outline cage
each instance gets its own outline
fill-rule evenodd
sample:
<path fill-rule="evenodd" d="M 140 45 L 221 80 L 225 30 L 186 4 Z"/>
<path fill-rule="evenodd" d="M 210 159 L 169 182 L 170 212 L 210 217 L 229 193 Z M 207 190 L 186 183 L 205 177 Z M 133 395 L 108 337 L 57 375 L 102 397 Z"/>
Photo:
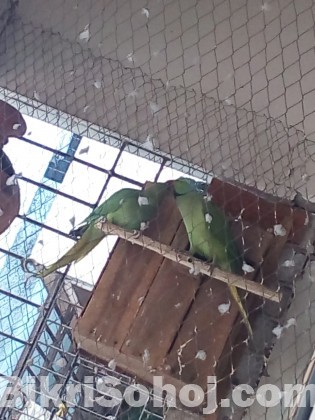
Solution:
<path fill-rule="evenodd" d="M 122 0 L 90 1 L 2 0 L 0 7 L 0 123 L 3 151 L 17 175 L 19 190 L 6 208 L 1 190 L 0 243 L 0 331 L 1 419 L 60 418 L 73 419 L 148 419 L 203 418 L 203 407 L 196 399 L 194 408 L 186 400 L 174 407 L 162 396 L 157 403 L 152 385 L 156 372 L 174 382 L 177 387 L 199 385 L 204 393 L 206 376 L 217 376 L 218 411 L 213 415 L 219 418 L 289 418 L 306 414 L 299 405 L 306 382 L 312 388 L 312 375 L 307 375 L 312 365 L 314 338 L 314 218 L 314 43 L 314 3 L 310 0 L 191 0 Z M 146 182 L 174 180 L 182 175 L 208 184 L 213 203 L 224 211 L 240 253 L 252 270 L 236 280 L 255 335 L 250 340 L 238 311 L 230 297 L 226 283 L 229 277 L 221 268 L 213 268 L 212 276 L 191 276 L 183 262 L 188 253 L 186 232 L 171 198 L 167 215 L 159 211 L 155 223 L 133 246 L 127 233 L 117 230 L 83 259 L 44 278 L 26 271 L 25 262 L 31 258 L 38 265 L 49 265 L 67 252 L 75 243 L 69 232 L 115 192 L 126 186 L 140 191 Z M 141 401 L 128 404 L 128 390 Z M 145 250 L 145 243 L 155 240 L 155 250 Z M 112 399 L 114 390 L 117 398 L 110 407 L 104 402 Z M 247 393 L 243 399 L 236 393 L 244 388 Z M 158 243 L 169 255 L 158 253 Z M 180 286 L 170 281 L 177 274 Z M 217 324 L 209 325 L 210 314 Z M 103 387 L 111 380 L 111 389 Z"/>

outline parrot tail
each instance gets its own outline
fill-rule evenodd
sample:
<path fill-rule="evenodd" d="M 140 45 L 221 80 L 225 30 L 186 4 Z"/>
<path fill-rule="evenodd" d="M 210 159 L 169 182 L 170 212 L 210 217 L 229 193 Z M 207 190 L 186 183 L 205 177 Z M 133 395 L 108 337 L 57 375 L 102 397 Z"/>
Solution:
<path fill-rule="evenodd" d="M 47 276 L 57 270 L 73 262 L 77 262 L 81 260 L 99 244 L 106 235 L 100 229 L 90 226 L 90 229 L 87 229 L 79 240 L 70 248 L 68 252 L 53 264 L 45 268 L 38 273 L 42 278 Z"/>
<path fill-rule="evenodd" d="M 241 314 L 243 318 L 245 324 L 247 328 L 248 332 L 251 338 L 253 336 L 253 332 L 249 321 L 248 318 L 248 316 L 245 310 L 240 297 L 239 295 L 236 287 L 232 285 L 230 285 L 229 288 L 231 294 L 233 298 L 237 304 L 239 308 Z"/>

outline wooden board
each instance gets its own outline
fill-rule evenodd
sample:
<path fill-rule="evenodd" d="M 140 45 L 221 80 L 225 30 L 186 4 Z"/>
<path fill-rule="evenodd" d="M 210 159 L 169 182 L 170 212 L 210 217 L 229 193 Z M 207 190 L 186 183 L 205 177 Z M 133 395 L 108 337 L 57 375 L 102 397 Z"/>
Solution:
<path fill-rule="evenodd" d="M 134 320 L 163 261 L 164 257 L 123 240 L 119 240 L 97 285 L 93 295 L 80 322 L 80 328 L 83 333 L 95 340 L 101 336 L 100 341 L 108 346 L 112 346 L 120 350 L 130 330 Z M 164 243 L 171 244 L 180 222 L 180 215 L 175 206 L 172 197 L 168 196 L 164 200 L 157 220 L 151 224 L 150 228 L 146 231 L 147 235 Z M 168 228 L 160 231 L 159 227 L 168 225 Z"/>
<path fill-rule="evenodd" d="M 208 376 L 216 375 L 219 380 L 218 399 L 223 398 L 231 384 L 233 369 L 247 342 L 247 333 L 237 306 L 231 297 L 227 285 L 217 280 L 207 277 L 199 279 L 190 275 L 186 268 L 138 246 L 119 240 L 88 304 L 74 330 L 75 338 L 83 350 L 104 361 L 115 360 L 119 369 L 136 376 L 137 380 L 152 383 L 154 374 L 164 375 L 164 383 L 175 384 L 177 391 L 185 384 L 195 383 L 206 389 Z M 250 192 L 221 184 L 220 191 L 210 191 L 215 202 L 234 218 L 238 218 L 241 210 L 245 207 L 242 218 L 232 222 L 232 229 L 242 256 L 256 270 L 245 277 L 261 281 L 260 273 L 272 280 L 270 287 L 278 288 L 277 278 L 270 275 L 277 270 L 278 259 L 287 240 L 297 241 L 298 236 L 293 230 L 304 227 L 305 213 L 289 207 L 283 203 L 268 203 L 262 198 Z M 145 234 L 177 249 L 183 249 L 187 243 L 187 236 L 173 197 L 168 197 L 164 202 L 157 220 Z M 263 299 L 247 295 L 245 302 L 250 318 L 255 316 L 255 309 L 261 306 Z M 285 237 L 274 237 L 272 226 L 282 223 L 288 232 Z M 228 313 L 221 315 L 218 306 L 229 301 L 231 305 Z M 206 353 L 205 361 L 195 357 L 200 350 Z M 220 185 L 214 180 L 212 187 Z"/>
<path fill-rule="evenodd" d="M 213 178 L 208 191 L 212 197 L 214 202 L 233 218 L 237 218 L 243 209 L 243 218 L 248 224 L 259 225 L 265 232 L 269 229 L 273 230 L 274 224 L 282 224 L 287 217 L 293 217 L 292 229 L 289 236 L 289 240 L 295 243 L 299 243 L 304 235 L 308 220 L 308 215 L 305 210 L 298 208 L 291 207 L 288 202 L 275 201 L 273 202 L 267 200 L 260 196 L 261 192 L 251 192 L 226 182 Z"/>
<path fill-rule="evenodd" d="M 190 307 L 200 283 L 200 277 L 193 278 L 189 273 L 187 268 L 180 266 L 176 263 L 168 260 L 164 260 L 158 272 L 135 321 L 126 339 L 126 342 L 122 349 L 123 353 L 141 357 L 145 348 L 149 355 L 148 365 L 155 369 L 162 366 L 165 359 L 176 334 L 180 327 L 183 319 Z M 176 249 L 186 245 L 188 241 L 183 223 L 181 225 L 171 245 Z M 183 236 L 185 239 L 183 243 Z"/>

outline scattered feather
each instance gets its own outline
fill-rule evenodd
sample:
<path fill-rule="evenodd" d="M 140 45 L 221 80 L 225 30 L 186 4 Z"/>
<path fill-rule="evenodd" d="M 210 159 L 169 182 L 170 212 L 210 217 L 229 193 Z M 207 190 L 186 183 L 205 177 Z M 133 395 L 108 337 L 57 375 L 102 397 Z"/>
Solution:
<path fill-rule="evenodd" d="M 295 265 L 295 261 L 293 260 L 286 260 L 282 265 L 282 266 L 287 267 L 294 267 Z"/>
<path fill-rule="evenodd" d="M 87 24 L 84 29 L 79 35 L 79 38 L 80 40 L 88 42 L 90 38 L 90 35 L 89 24 Z"/>
<path fill-rule="evenodd" d="M 126 57 L 129 62 L 133 62 L 136 61 L 135 57 L 133 52 L 129 53 Z"/>
<path fill-rule="evenodd" d="M 143 144 L 143 146 L 147 148 L 149 150 L 155 150 L 155 141 L 152 135 L 150 133 L 147 137 L 146 141 Z"/>
<path fill-rule="evenodd" d="M 247 264 L 244 262 L 242 266 L 242 269 L 244 273 L 250 273 L 255 271 L 255 270 L 251 265 Z"/>
<path fill-rule="evenodd" d="M 18 130 L 21 126 L 22 125 L 17 123 L 13 125 L 13 130 Z"/>
<path fill-rule="evenodd" d="M 149 10 L 146 8 L 142 8 L 141 13 L 141 14 L 146 16 L 146 18 L 149 18 Z"/>
<path fill-rule="evenodd" d="M 30 131 L 26 134 L 29 136 L 32 135 L 32 131 Z"/>
<path fill-rule="evenodd" d="M 138 96 L 138 92 L 136 89 L 128 93 L 127 97 L 130 98 L 136 98 Z"/>
<path fill-rule="evenodd" d="M 140 227 L 140 231 L 142 231 L 146 230 L 149 226 L 149 222 L 141 222 Z"/>
<path fill-rule="evenodd" d="M 102 86 L 102 82 L 98 80 L 96 80 L 93 85 L 94 85 L 95 88 L 100 89 Z"/>
<path fill-rule="evenodd" d="M 229 105 L 233 104 L 232 103 L 232 102 L 231 98 L 228 97 L 224 99 L 225 103 L 227 103 Z"/>
<path fill-rule="evenodd" d="M 307 181 L 309 180 L 309 175 L 305 173 L 305 174 L 302 175 L 302 180 L 306 182 Z"/>
<path fill-rule="evenodd" d="M 90 107 L 91 106 L 87 105 L 83 108 L 83 112 L 86 113 L 87 111 Z"/>
<path fill-rule="evenodd" d="M 206 360 L 207 356 L 206 352 L 203 350 L 199 350 L 196 355 L 195 358 L 196 359 L 202 360 L 202 361 Z"/>
<path fill-rule="evenodd" d="M 152 55 L 153 57 L 157 57 L 160 53 L 160 51 L 158 50 L 154 51 L 153 50 Z"/>
<path fill-rule="evenodd" d="M 170 84 L 169 80 L 166 80 L 165 86 L 168 91 L 168 88 L 169 90 Z"/>
<path fill-rule="evenodd" d="M 39 244 L 43 246 L 44 245 L 44 241 L 43 240 L 39 240 L 38 243 Z"/>
<path fill-rule="evenodd" d="M 153 115 L 159 111 L 160 109 L 159 105 L 157 103 L 153 102 L 149 102 L 150 108 L 152 112 Z"/>
<path fill-rule="evenodd" d="M 180 302 L 176 304 L 173 306 L 177 309 L 181 307 L 181 303 Z"/>
<path fill-rule="evenodd" d="M 79 151 L 79 155 L 86 154 L 90 151 L 89 150 L 90 146 L 88 146 L 84 148 Z"/>
<path fill-rule="evenodd" d="M 138 199 L 138 203 L 140 207 L 143 206 L 149 205 L 149 201 L 147 197 L 145 197 L 139 196 Z"/>
<path fill-rule="evenodd" d="M 229 301 L 228 303 L 224 303 L 219 305 L 218 308 L 218 310 L 220 313 L 222 315 L 229 312 L 230 306 L 231 306 L 231 302 Z"/>
<path fill-rule="evenodd" d="M 4 212 L 0 207 L 0 218 L 4 213 Z"/>
<path fill-rule="evenodd" d="M 99 386 L 103 384 L 104 382 L 103 378 L 99 377 L 97 377 L 96 380 L 96 384 Z"/>
<path fill-rule="evenodd" d="M 289 319 L 288 319 L 285 325 L 286 330 L 287 329 L 291 327 L 291 326 L 295 326 L 297 325 L 296 320 L 295 318 L 291 318 Z"/>
<path fill-rule="evenodd" d="M 66 366 L 67 364 L 67 362 L 65 358 L 62 357 L 58 359 L 55 363 L 58 367 L 62 368 Z"/>
<path fill-rule="evenodd" d="M 38 101 L 40 101 L 40 96 L 38 92 L 36 91 L 33 92 L 34 98 Z"/>
<path fill-rule="evenodd" d="M 73 228 L 75 225 L 75 216 L 74 216 L 70 218 L 69 221 Z"/>
<path fill-rule="evenodd" d="M 189 273 L 193 275 L 198 275 L 200 272 L 200 268 L 196 266 L 192 266 L 191 268 L 190 266 Z"/>
<path fill-rule="evenodd" d="M 283 328 L 280 324 L 276 326 L 272 331 L 272 332 L 277 338 L 278 340 L 281 337 L 284 327 Z"/>
<path fill-rule="evenodd" d="M 115 359 L 113 359 L 109 361 L 108 364 L 109 369 L 113 370 L 113 371 L 115 370 L 117 366 L 117 361 L 116 363 Z"/>
<path fill-rule="evenodd" d="M 286 323 L 282 326 L 280 324 L 275 327 L 272 331 L 273 333 L 277 338 L 278 339 L 280 338 L 284 330 L 296 325 L 296 319 L 294 318 L 289 318 Z"/>
<path fill-rule="evenodd" d="M 205 214 L 205 219 L 207 223 L 211 223 L 212 219 L 212 216 L 208 213 Z"/>
<path fill-rule="evenodd" d="M 273 230 L 275 236 L 285 236 L 286 234 L 286 230 L 283 225 L 279 224 L 275 224 L 277 225 L 274 225 Z"/>
<path fill-rule="evenodd" d="M 150 360 L 150 353 L 148 349 L 145 349 L 142 357 L 143 363 L 144 365 L 148 365 L 147 364 Z"/>

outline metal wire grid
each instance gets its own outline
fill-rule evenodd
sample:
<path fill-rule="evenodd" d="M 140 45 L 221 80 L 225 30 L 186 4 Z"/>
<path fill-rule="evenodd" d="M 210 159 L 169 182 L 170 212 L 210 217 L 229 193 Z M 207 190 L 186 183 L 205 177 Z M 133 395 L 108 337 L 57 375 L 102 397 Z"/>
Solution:
<path fill-rule="evenodd" d="M 118 133 L 117 137 L 128 136 L 171 155 L 173 160 L 180 158 L 201 166 L 219 176 L 231 176 L 243 183 L 275 195 L 292 199 L 298 189 L 306 199 L 314 197 L 314 144 L 305 137 L 314 135 L 313 100 L 314 72 L 314 3 L 310 0 L 262 2 L 216 0 L 208 3 L 209 10 L 203 15 L 203 2 L 156 2 L 164 11 L 155 13 L 149 1 L 139 7 L 128 1 L 89 4 L 77 2 L 74 6 L 68 2 L 53 11 L 48 6 L 44 14 L 33 14 L 35 1 L 29 9 L 22 7 L 12 23 L 5 22 L 3 32 L 3 69 L 0 84 L 8 89 L 4 93 L 10 98 L 10 91 L 31 98 L 34 105 L 40 109 L 41 102 L 74 116 L 66 122 L 71 130 L 87 136 L 92 124 L 107 127 Z M 78 41 L 78 36 L 83 30 L 86 23 L 90 24 L 91 40 L 87 43 Z M 140 59 L 142 46 L 140 41 L 149 45 L 149 58 Z M 156 53 L 153 39 L 162 39 L 162 55 Z M 45 115 L 60 124 L 58 112 L 50 115 L 50 109 Z M 141 12 L 142 6 L 151 13 L 148 21 Z M 104 141 L 105 137 L 94 132 L 91 137 Z M 207 94 L 222 99 L 223 103 L 214 102 Z M 87 121 L 83 128 L 75 123 L 81 119 Z M 193 32 L 193 24 L 198 27 L 197 40 Z M 178 21 L 183 35 L 177 38 Z M 201 57 L 198 62 L 192 63 L 195 53 Z M 161 62 L 161 72 L 157 67 L 153 60 Z M 148 36 L 139 36 L 139 31 L 147 31 Z M 232 107 L 232 103 L 247 110 Z M 97 81 L 104 84 L 100 90 Z M 110 42 L 114 37 L 117 44 Z M 308 307 L 313 303 L 308 299 Z"/>
<path fill-rule="evenodd" d="M 95 370 L 101 369 L 105 372 L 109 372 L 105 368 L 83 358 L 78 354 L 71 343 L 71 330 L 69 326 L 74 317 L 78 315 L 77 310 L 83 307 L 75 307 L 72 302 L 66 301 L 66 313 L 60 313 L 60 304 L 64 299 L 61 294 L 68 270 L 58 276 L 43 305 L 36 304 L 31 300 L 2 288 L 0 294 L 14 300 L 20 304 L 19 309 L 24 305 L 30 305 L 38 310 L 38 318 L 30 334 L 29 339 L 25 340 L 1 330 L 0 335 L 3 339 L 12 340 L 20 344 L 24 349 L 21 357 L 5 354 L 5 358 L 12 358 L 12 375 L 22 378 L 30 377 L 35 378 L 40 375 L 49 374 L 53 385 L 57 378 L 63 381 L 63 389 L 69 381 L 79 385 L 81 377 L 88 373 L 95 375 Z M 89 163 L 79 158 L 41 144 L 24 137 L 22 141 L 64 157 L 70 157 L 72 161 L 81 163 L 101 172 L 108 176 L 102 188 L 96 203 L 92 204 L 26 177 L 21 176 L 21 180 L 43 189 L 65 197 L 83 205 L 93 208 L 97 206 L 111 178 L 116 177 L 136 186 L 142 186 L 141 182 L 136 181 L 115 171 L 122 154 L 131 145 L 126 142 L 122 144 L 111 170 L 105 169 Z M 46 224 L 24 215 L 19 215 L 18 218 L 37 227 L 46 229 L 63 236 L 69 238 L 69 235 Z M 87 413 L 94 418 L 106 418 L 107 414 L 95 413 L 96 408 L 88 409 L 80 406 L 80 400 L 77 408 L 68 412 L 73 411 L 73 418 L 78 418 L 78 411 L 82 412 L 82 418 L 86 418 Z M 159 161 L 160 167 L 155 176 L 156 180 L 165 166 L 171 164 L 171 160 L 160 156 L 156 153 L 149 152 L 153 159 Z M 3 408 L 0 413 L 0 418 L 12 418 L 17 409 Z M 57 357 L 66 359 L 66 365 L 58 372 L 53 367 Z M 25 257 L 8 250 L 0 249 L 1 253 L 8 255 L 13 259 L 21 261 Z M 147 417 L 145 406 L 142 414 L 136 413 L 143 418 Z M 57 346 L 65 340 L 68 344 L 65 348 Z M 130 384 L 132 379 L 125 377 L 123 384 Z M 24 284 L 20 285 L 23 293 Z M 181 167 L 182 171 L 189 168 Z M 10 326 L 14 331 L 14 325 Z M 54 415 L 55 409 L 51 414 Z M 121 411 L 120 415 L 125 414 Z M 86 366 L 83 369 L 84 362 Z M 5 378 L 6 374 L 1 376 Z"/>
<path fill-rule="evenodd" d="M 292 125 L 284 118 L 277 122 L 271 118 L 252 112 L 248 93 L 265 98 L 265 88 L 258 88 L 261 66 L 257 69 L 255 63 L 262 56 L 266 62 L 266 47 L 256 51 L 254 39 L 268 39 L 265 33 L 272 23 L 262 4 L 256 1 L 251 5 L 243 1 L 236 5 L 228 1 L 217 1 L 206 13 L 211 23 L 208 36 L 215 34 L 215 50 L 204 54 L 209 63 L 208 53 L 217 65 L 209 74 L 216 80 L 216 90 L 203 92 L 198 81 L 192 85 L 188 84 L 189 75 L 198 73 L 198 67 L 207 68 L 200 63 L 187 68 L 179 66 L 177 70 L 183 72 L 173 79 L 186 81 L 185 88 L 169 86 L 163 71 L 156 73 L 162 77 L 157 79 L 147 76 L 144 70 L 152 57 L 143 63 L 127 59 L 128 53 L 123 58 L 120 52 L 128 48 L 120 40 L 120 32 L 128 22 L 127 16 L 136 21 L 135 32 L 139 30 L 150 31 L 151 20 L 138 22 L 141 10 L 128 8 L 128 2 L 121 2 L 121 10 L 113 0 L 105 5 L 92 4 L 90 13 L 83 12 L 79 3 L 71 8 L 70 3 L 52 11 L 49 7 L 41 16 L 28 17 L 29 11 L 21 9 L 32 22 L 23 19 L 18 14 L 7 28 L 3 47 L 9 56 L 1 84 L 10 90 L 33 99 L 34 104 L 39 107 L 41 101 L 52 107 L 93 124 L 99 125 L 143 143 L 147 142 L 164 152 L 192 163 L 201 166 L 219 176 L 227 176 L 275 195 L 288 198 L 293 198 L 295 188 L 301 187 L 304 195 L 311 197 L 314 193 L 311 183 L 301 182 L 306 161 L 311 168 L 312 142 L 306 142 L 304 132 L 285 128 Z M 226 43 L 230 44 L 233 31 L 238 33 L 237 18 L 245 7 L 247 36 L 251 51 L 243 72 L 235 56 L 241 53 L 242 47 L 226 50 L 233 58 L 223 58 L 219 53 Z M 183 14 L 182 29 L 193 27 L 192 23 L 187 26 L 190 15 L 195 20 L 199 5 L 180 6 L 178 13 Z M 229 101 L 217 102 L 207 95 L 211 92 L 215 98 L 221 90 L 225 91 L 226 83 L 237 106 L 244 105 L 244 109 L 232 107 Z M 292 2 L 285 6 L 272 2 L 278 21 L 283 15 L 301 12 Z M 78 24 L 89 19 L 90 39 L 86 43 L 80 37 L 82 28 Z M 125 42 L 137 57 L 138 35 L 126 32 L 130 39 Z M 118 43 L 117 60 L 106 50 L 111 45 L 109 40 L 113 34 Z M 181 58 L 173 59 L 166 46 L 160 54 L 170 56 L 167 71 Z M 168 22 L 167 14 L 163 15 L 165 28 L 171 32 L 172 20 Z M 223 41 L 219 28 L 221 24 L 229 27 Z M 95 44 L 104 30 L 105 41 L 98 49 Z M 243 85 L 237 79 L 250 72 L 249 81 Z M 56 24 L 54 28 L 49 27 L 47 13 L 52 12 L 52 21 Z M 200 38 L 206 21 L 201 14 Z M 312 6 L 305 4 L 301 9 L 302 16 Z M 253 23 L 258 20 L 260 32 L 256 34 Z M 276 79 L 271 71 L 269 84 L 273 86 Z M 247 99 L 246 103 L 236 100 L 244 94 Z M 232 79 L 226 78 L 227 69 L 231 69 Z M 289 114 L 293 114 L 295 107 L 288 104 Z M 175 44 L 183 42 L 179 37 L 171 48 L 176 51 Z M 165 11 L 169 9 L 173 13 L 172 5 L 165 5 Z M 104 19 L 101 30 L 99 26 L 100 19 Z M 66 27 L 66 15 L 71 23 Z M 117 28 L 112 26 L 117 18 Z M 283 79 L 288 74 L 283 69 Z M 21 63 L 27 63 L 20 71 Z M 289 79 L 286 87 L 292 87 Z M 180 47 L 175 56 L 184 49 Z M 121 17 L 120 10 L 127 15 Z M 69 15 L 63 14 L 69 8 Z M 158 34 L 163 35 L 162 27 Z M 174 10 L 178 8 L 174 1 Z M 272 102 L 277 103 L 278 96 Z M 34 62 L 36 69 L 33 73 Z"/>

